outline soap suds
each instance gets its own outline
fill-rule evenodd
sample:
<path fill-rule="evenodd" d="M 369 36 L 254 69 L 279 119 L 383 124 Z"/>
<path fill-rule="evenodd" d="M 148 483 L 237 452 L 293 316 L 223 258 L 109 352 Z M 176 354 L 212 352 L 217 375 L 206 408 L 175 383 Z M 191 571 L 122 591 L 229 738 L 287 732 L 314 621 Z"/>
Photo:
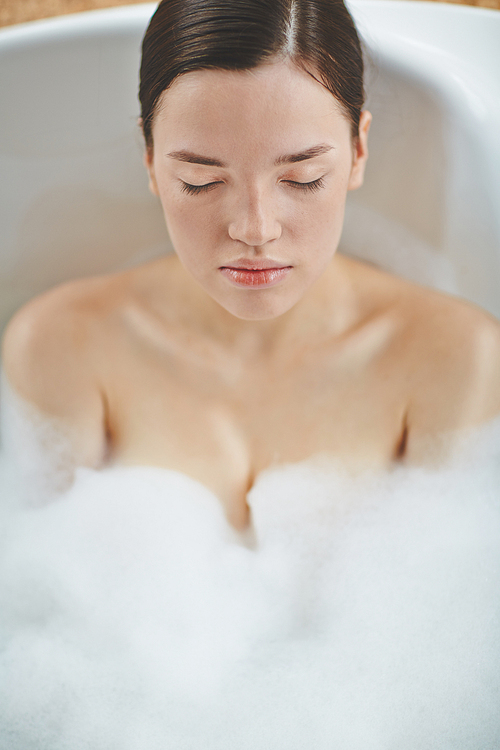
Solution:
<path fill-rule="evenodd" d="M 67 444 L 54 425 L 30 424 L 30 413 L 2 390 L 0 581 L 0 747 L 16 750 L 301 750 L 310 746 L 317 750 L 498 750 L 500 738 L 500 418 L 472 433 L 461 458 L 437 470 L 404 467 L 351 479 L 320 458 L 262 472 L 248 496 L 255 541 L 249 546 L 229 525 L 214 494 L 180 472 L 151 467 L 117 467 L 100 470 L 72 466 Z"/>

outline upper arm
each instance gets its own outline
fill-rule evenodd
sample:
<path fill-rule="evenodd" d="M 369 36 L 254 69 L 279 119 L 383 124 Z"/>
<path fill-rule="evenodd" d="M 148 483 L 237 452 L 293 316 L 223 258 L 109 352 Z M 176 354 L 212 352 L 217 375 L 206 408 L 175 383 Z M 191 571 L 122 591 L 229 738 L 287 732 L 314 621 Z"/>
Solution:
<path fill-rule="evenodd" d="M 105 449 L 105 416 L 104 401 L 92 365 L 89 327 L 81 310 L 71 304 L 71 290 L 66 286 L 62 291 L 56 289 L 29 302 L 14 315 L 5 330 L 2 342 L 2 366 L 5 378 L 15 394 L 34 409 L 40 418 L 46 418 L 60 427 L 70 440 L 76 464 L 96 467 L 102 462 Z"/>
<path fill-rule="evenodd" d="M 442 313 L 433 323 L 429 320 L 427 332 L 416 345 L 413 369 L 421 373 L 415 379 L 408 409 L 408 435 L 405 459 L 410 462 L 420 462 L 435 458 L 439 460 L 441 448 L 446 456 L 452 451 L 455 438 L 471 429 L 476 428 L 500 415 L 500 322 L 475 307 L 460 303 L 443 309 Z"/>

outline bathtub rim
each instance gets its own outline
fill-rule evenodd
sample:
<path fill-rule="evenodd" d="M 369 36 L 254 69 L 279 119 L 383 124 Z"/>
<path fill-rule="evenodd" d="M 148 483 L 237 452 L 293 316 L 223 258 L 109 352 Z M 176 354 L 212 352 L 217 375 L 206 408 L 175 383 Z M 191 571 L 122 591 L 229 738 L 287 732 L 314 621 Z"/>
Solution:
<path fill-rule="evenodd" d="M 87 10 L 32 20 L 0 27 L 0 44 L 30 41 L 33 37 L 38 38 L 40 34 L 56 36 L 61 32 L 74 31 L 80 32 L 99 28 L 108 21 L 114 23 L 119 19 L 124 25 L 151 17 L 159 3 L 145 2 L 140 3 Z M 424 13 L 430 13 L 435 15 L 452 13 L 458 16 L 487 17 L 500 20 L 500 10 L 453 2 L 437 2 L 433 0 L 345 0 L 349 10 L 359 8 L 383 9 L 396 8 L 406 8 L 409 13 Z"/>

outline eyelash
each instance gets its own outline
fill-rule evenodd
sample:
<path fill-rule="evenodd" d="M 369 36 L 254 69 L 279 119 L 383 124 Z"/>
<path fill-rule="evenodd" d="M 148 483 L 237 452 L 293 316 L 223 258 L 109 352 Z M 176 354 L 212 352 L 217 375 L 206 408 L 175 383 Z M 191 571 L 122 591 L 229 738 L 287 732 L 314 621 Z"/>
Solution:
<path fill-rule="evenodd" d="M 319 190 L 320 188 L 324 187 L 324 179 L 321 177 L 316 180 L 305 183 L 296 182 L 288 180 L 284 181 L 295 188 L 306 191 L 306 190 L 313 191 Z M 190 194 L 198 194 L 202 192 L 206 192 L 210 190 L 220 183 L 216 182 L 208 183 L 204 185 L 197 186 L 191 185 L 182 181 L 182 190 Z"/>

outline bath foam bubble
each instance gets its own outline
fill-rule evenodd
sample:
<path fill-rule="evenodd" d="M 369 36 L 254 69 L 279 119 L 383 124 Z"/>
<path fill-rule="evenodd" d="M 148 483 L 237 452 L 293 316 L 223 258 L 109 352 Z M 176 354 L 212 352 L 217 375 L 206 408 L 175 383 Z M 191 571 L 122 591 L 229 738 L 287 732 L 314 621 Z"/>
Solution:
<path fill-rule="evenodd" d="M 77 457 L 73 455 L 71 436 L 59 420 L 47 418 L 32 404 L 22 399 L 11 387 L 0 364 L 0 474 L 2 481 L 1 511 L 5 510 L 11 499 L 15 505 L 38 506 L 50 501 L 54 495 L 72 485 Z M 9 487 L 15 488 L 14 492 L 8 490 Z"/>
<path fill-rule="evenodd" d="M 240 535 L 229 526 L 216 497 L 198 482 L 178 472 L 152 467 L 109 467 L 99 471 L 69 464 L 68 446 L 52 425 L 28 425 L 33 413 L 2 390 L 2 527 L 0 538 L 0 747 L 15 750 L 304 750 L 401 750 L 498 750 L 500 736 L 500 418 L 470 434 L 460 456 L 437 470 L 398 467 L 388 472 L 349 477 L 324 456 L 263 471 L 248 496 L 252 517 L 252 535 Z M 38 486 L 34 462 L 26 480 L 26 459 L 15 455 L 26 444 L 44 480 Z"/>

